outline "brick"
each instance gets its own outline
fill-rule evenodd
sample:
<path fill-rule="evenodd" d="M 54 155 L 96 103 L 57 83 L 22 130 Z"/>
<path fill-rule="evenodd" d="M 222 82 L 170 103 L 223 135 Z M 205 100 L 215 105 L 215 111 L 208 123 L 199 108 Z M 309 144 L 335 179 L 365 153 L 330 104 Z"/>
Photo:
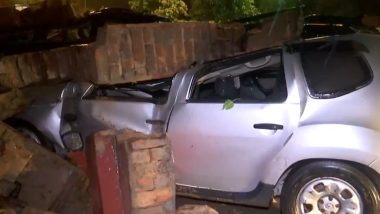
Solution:
<path fill-rule="evenodd" d="M 106 47 L 102 46 L 104 47 L 100 47 L 96 48 L 95 52 L 96 66 L 98 72 L 97 79 L 98 77 L 97 81 L 107 82 L 109 81 L 108 66 L 108 58 L 106 55 Z"/>
<path fill-rule="evenodd" d="M 38 79 L 34 80 L 34 81 L 43 80 L 47 80 L 47 75 L 45 71 L 47 70 L 47 64 L 43 56 L 43 54 L 39 53 L 34 53 L 30 55 L 31 59 L 30 59 L 33 64 L 33 68 L 32 72 L 34 73 L 34 77 Z"/>
<path fill-rule="evenodd" d="M 53 80 L 58 79 L 58 76 L 57 69 L 54 69 L 54 68 L 56 64 L 54 63 L 58 60 L 56 52 L 52 51 L 51 52 L 47 52 L 43 53 L 44 61 L 46 62 L 47 66 L 46 75 L 48 80 Z"/>
<path fill-rule="evenodd" d="M 142 150 L 140 151 L 135 151 L 131 153 L 131 160 L 133 164 L 149 163 L 148 162 L 150 161 L 150 157 L 149 152 L 148 150 Z"/>
<path fill-rule="evenodd" d="M 124 29 L 121 37 L 120 48 L 120 57 L 123 73 L 123 78 L 125 79 L 129 79 L 135 76 L 134 71 L 134 69 L 132 43 L 129 29 Z"/>
<path fill-rule="evenodd" d="M 149 44 L 147 44 L 145 45 L 146 61 L 146 68 L 148 73 L 154 73 L 156 70 L 157 69 L 155 57 L 155 53 L 154 46 Z"/>
<path fill-rule="evenodd" d="M 174 198 L 174 192 L 172 188 L 162 188 L 164 189 L 159 189 L 151 191 L 141 192 L 136 192 L 132 198 L 132 206 L 135 208 L 145 208 L 149 207 L 156 206 L 165 202 L 169 201 L 169 200 Z"/>
<path fill-rule="evenodd" d="M 173 28 L 176 26 L 166 23 L 161 23 L 158 27 L 154 29 L 155 44 L 160 44 L 167 48 L 172 46 L 171 45 L 173 40 L 172 38 Z M 169 35 L 171 36 L 168 36 Z"/>
<path fill-rule="evenodd" d="M 93 46 L 87 46 L 85 47 L 76 47 L 76 51 L 78 54 L 78 61 L 81 63 L 78 63 L 78 68 L 79 72 L 72 72 L 74 79 L 79 79 L 79 80 L 83 79 L 93 81 L 95 81 L 97 77 L 96 70 L 95 51 L 95 47 Z M 51 69 L 52 65 L 48 65 L 48 69 Z M 53 79 L 48 77 L 48 81 L 49 80 Z"/>
<path fill-rule="evenodd" d="M 154 189 L 155 188 L 154 181 L 153 177 L 151 176 L 143 176 L 145 177 L 136 178 L 136 185 L 134 189 L 134 190 L 138 192 L 143 191 L 150 191 Z"/>
<path fill-rule="evenodd" d="M 134 59 L 137 64 L 143 64 L 145 63 L 145 59 L 144 44 L 142 28 L 139 27 L 135 25 L 130 25 L 131 29 L 130 29 L 132 41 L 132 45 L 133 55 Z"/>
<path fill-rule="evenodd" d="M 185 41 L 184 44 L 185 49 L 186 65 L 188 67 L 195 61 L 194 50 L 194 42 L 192 41 Z"/>
<path fill-rule="evenodd" d="M 215 59 L 221 58 L 222 54 L 223 53 L 221 53 L 223 49 L 222 48 L 221 42 L 219 41 L 214 41 L 211 45 L 211 50 L 212 58 Z"/>
<path fill-rule="evenodd" d="M 183 28 L 180 26 L 178 26 L 175 30 L 173 34 L 173 53 L 175 61 L 175 67 L 179 69 L 183 69 L 185 65 L 184 42 L 183 44 Z"/>
<path fill-rule="evenodd" d="M 172 162 L 169 160 L 161 160 L 163 161 L 158 161 L 155 163 L 156 167 L 158 173 L 167 173 L 171 171 L 172 169 Z"/>
<path fill-rule="evenodd" d="M 156 193 L 153 191 L 149 191 L 145 192 L 139 192 L 132 196 L 132 207 L 139 208 L 144 208 L 157 205 L 156 201 L 155 203 L 156 197 Z"/>
<path fill-rule="evenodd" d="M 107 28 L 108 32 L 106 40 L 107 40 L 107 51 L 109 62 L 119 62 L 120 54 L 120 43 L 122 39 L 121 35 L 122 35 L 121 31 L 117 29 L 119 27 L 116 25 L 108 25 Z"/>
<path fill-rule="evenodd" d="M 120 46 L 120 50 L 122 54 L 123 52 L 123 56 L 129 58 L 133 57 L 132 44 L 132 39 L 130 33 L 131 32 L 127 29 L 125 29 L 122 34 L 121 37 Z"/>
<path fill-rule="evenodd" d="M 28 54 L 16 57 L 17 69 L 19 75 L 19 79 L 22 85 L 24 86 L 29 84 L 34 80 L 32 80 L 35 75 L 32 73 L 33 69 L 32 70 L 33 65 L 31 63 L 30 56 L 29 52 Z"/>
<path fill-rule="evenodd" d="M 67 79 L 71 77 L 73 73 L 73 71 L 77 71 L 77 67 L 78 62 L 76 57 L 75 54 L 74 49 L 66 49 L 62 48 L 60 51 L 62 56 L 66 56 L 65 59 L 60 58 L 60 70 L 59 74 L 61 79 Z M 103 57 L 107 59 L 106 53 L 103 53 L 102 57 Z M 105 68 L 107 69 L 107 64 L 105 64 Z M 108 77 L 108 74 L 109 73 L 105 72 L 107 75 Z M 103 70 L 106 71 L 108 70 Z"/>
<path fill-rule="evenodd" d="M 157 59 L 157 73 L 165 73 L 169 72 L 166 61 L 165 62 L 165 58 L 159 57 Z"/>
<path fill-rule="evenodd" d="M 135 176 L 139 177 L 148 176 L 154 176 L 158 173 L 158 169 L 157 164 L 156 162 L 150 162 L 152 163 L 138 164 L 134 164 L 134 168 L 133 172 Z"/>
<path fill-rule="evenodd" d="M 146 66 L 143 64 L 137 64 L 135 61 L 135 65 L 134 70 L 135 75 L 134 79 L 136 79 L 136 81 L 141 81 L 149 77 L 147 77 L 147 73 Z"/>
<path fill-rule="evenodd" d="M 149 24 L 151 25 L 142 25 L 141 27 L 145 28 L 143 30 L 144 40 L 145 44 L 149 44 L 153 45 L 154 43 L 154 36 L 153 32 L 156 27 L 155 26 L 157 25 L 153 25 Z"/>
<path fill-rule="evenodd" d="M 173 198 L 175 194 L 173 188 L 169 187 L 168 187 L 160 189 L 156 190 L 155 189 L 156 195 L 156 203 L 160 203 L 160 204 L 168 201 Z"/>
<path fill-rule="evenodd" d="M 110 63 L 108 68 L 110 76 L 111 77 L 109 77 L 111 81 L 121 81 L 122 79 L 123 72 L 122 69 L 121 63 Z"/>
<path fill-rule="evenodd" d="M 120 43 L 122 39 L 121 38 L 121 32 L 116 30 L 117 26 L 118 25 L 109 25 L 108 27 L 107 42 L 107 49 L 108 63 L 109 63 L 108 67 L 109 75 L 111 81 L 120 81 L 122 76 L 122 67 L 120 55 Z"/>
<path fill-rule="evenodd" d="M 159 148 L 154 148 L 150 150 L 151 158 L 151 159 L 156 161 L 157 160 L 169 160 L 170 158 L 170 153 L 167 148 L 168 147 L 157 147 Z"/>
<path fill-rule="evenodd" d="M 183 37 L 185 56 L 187 62 L 187 66 L 189 66 L 195 61 L 194 46 L 194 41 L 191 37 L 192 34 L 193 36 L 193 29 L 192 25 L 185 25 L 183 28 Z"/>
<path fill-rule="evenodd" d="M 16 60 L 16 56 L 7 56 L 9 57 L 5 57 L 1 60 L 0 69 L 1 74 L 0 79 L 0 84 L 5 87 L 9 88 L 16 87 L 22 87 L 24 86 L 22 81 L 20 77 Z"/>
<path fill-rule="evenodd" d="M 166 60 L 166 55 L 167 47 L 169 46 L 166 46 L 162 43 L 159 41 L 158 36 L 156 36 L 155 39 L 156 40 L 155 43 L 156 56 L 157 64 L 157 73 L 165 73 L 168 71 L 167 66 Z M 161 35 L 159 33 L 155 33 L 155 35 Z M 154 31 L 157 32 L 158 30 Z"/>
<path fill-rule="evenodd" d="M 142 133 L 130 130 L 131 129 L 125 129 L 120 131 L 119 131 L 116 136 L 118 142 L 120 143 L 124 141 L 128 141 L 125 143 L 129 143 L 129 141 L 135 141 L 137 139 L 141 138 L 143 139 L 147 137 L 147 136 Z"/>
<path fill-rule="evenodd" d="M 160 147 L 166 145 L 167 143 L 166 139 L 162 139 L 152 138 L 154 139 L 150 138 L 152 139 L 142 139 L 135 141 L 134 141 L 131 143 L 132 147 L 133 150 L 137 150 L 153 148 Z"/>
<path fill-rule="evenodd" d="M 206 53 L 203 52 L 204 49 L 203 48 L 207 43 L 205 45 L 204 40 L 204 38 L 202 38 L 202 25 L 199 25 L 196 31 L 195 29 L 193 32 L 194 49 L 194 53 L 195 59 L 193 59 L 199 63 L 201 63 L 204 59 L 203 57 Z"/>
<path fill-rule="evenodd" d="M 168 47 L 166 47 L 165 61 L 167 66 L 168 72 L 172 72 L 175 71 L 176 68 L 174 67 L 175 65 L 174 53 L 173 46 L 171 45 Z"/>
<path fill-rule="evenodd" d="M 162 188 L 168 186 L 172 181 L 174 182 L 173 178 L 172 180 L 172 175 L 168 174 L 170 173 L 166 173 L 164 174 L 157 174 L 157 175 L 154 180 L 154 187 L 157 188 Z"/>
<path fill-rule="evenodd" d="M 196 23 L 194 22 L 190 22 L 188 23 L 187 23 L 183 25 L 184 33 L 184 40 L 187 41 L 191 40 L 193 39 L 192 34 L 193 36 L 193 31 L 197 29 L 195 29 Z"/>
<path fill-rule="evenodd" d="M 209 43 L 210 45 L 210 31 L 209 24 L 206 24 L 202 26 L 201 36 L 201 40 L 203 44 L 201 48 L 202 54 L 202 61 L 206 61 L 210 59 L 209 57 L 210 49 L 211 49 Z"/>
<path fill-rule="evenodd" d="M 157 59 L 158 58 L 164 59 L 165 57 L 166 48 L 160 43 L 156 42 L 155 45 Z"/>

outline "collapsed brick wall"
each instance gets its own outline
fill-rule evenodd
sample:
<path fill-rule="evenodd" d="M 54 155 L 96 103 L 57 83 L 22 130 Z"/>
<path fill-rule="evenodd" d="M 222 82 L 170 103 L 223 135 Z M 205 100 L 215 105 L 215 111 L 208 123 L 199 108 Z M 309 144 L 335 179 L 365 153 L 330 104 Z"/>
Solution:
<path fill-rule="evenodd" d="M 91 198 L 88 192 L 88 180 L 85 174 L 81 170 L 55 154 L 32 142 L 4 123 L 0 121 L 0 213 L 46 213 L 73 214 L 89 214 L 93 213 Z"/>
<path fill-rule="evenodd" d="M 246 31 L 244 24 L 219 25 L 214 23 L 203 22 L 133 24 L 109 24 L 98 30 L 97 40 L 93 43 L 79 46 L 61 48 L 44 51 L 7 56 L 0 59 L 0 84 L 9 87 L 21 87 L 35 83 L 57 80 L 74 79 L 102 84 L 113 84 L 168 77 L 181 70 L 187 68 L 195 62 L 200 63 L 213 59 L 217 59 L 263 48 L 276 46 L 293 39 L 298 35 L 300 30 L 297 12 L 289 11 L 272 18 L 264 19 L 259 27 Z"/>
<path fill-rule="evenodd" d="M 86 154 L 88 157 L 88 165 L 91 182 L 95 195 L 95 209 L 96 213 L 109 214 L 125 213 L 138 214 L 171 214 L 175 213 L 175 185 L 170 145 L 167 139 L 162 134 L 145 135 L 127 130 L 120 131 L 104 131 L 96 133 L 86 149 Z"/>
<path fill-rule="evenodd" d="M 219 26 L 213 23 L 201 22 L 190 22 L 186 23 L 170 23 L 150 24 L 128 25 L 124 26 L 118 25 L 108 25 L 97 41 L 105 43 L 96 50 L 96 67 L 104 72 L 98 72 L 97 81 L 103 83 L 112 83 L 123 82 L 127 80 L 132 82 L 149 79 L 168 77 L 182 69 L 185 69 L 195 62 L 200 63 L 207 60 L 220 58 L 233 55 L 244 51 L 243 44 L 243 39 L 245 32 L 243 26 L 239 24 Z"/>

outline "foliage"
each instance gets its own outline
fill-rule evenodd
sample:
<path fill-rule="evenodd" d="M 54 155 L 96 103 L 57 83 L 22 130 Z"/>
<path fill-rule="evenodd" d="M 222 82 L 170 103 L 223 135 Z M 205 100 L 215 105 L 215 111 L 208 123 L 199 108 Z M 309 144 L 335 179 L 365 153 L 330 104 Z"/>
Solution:
<path fill-rule="evenodd" d="M 330 1 L 324 0 L 129 0 L 130 8 L 139 12 L 145 12 L 162 16 L 167 17 L 172 20 L 184 19 L 207 20 L 213 20 L 217 22 L 227 22 L 242 18 L 256 15 L 262 13 L 268 13 L 277 11 L 302 5 L 304 5 L 304 15 L 317 14 L 343 16 L 358 16 L 361 14 L 378 14 L 380 10 L 380 1 L 368 0 L 328 0 Z M 40 0 L 32 0 L 35 1 L 42 1 Z"/>
<path fill-rule="evenodd" d="M 162 16 L 167 17 L 173 20 L 174 20 L 185 17 L 188 15 L 188 10 L 187 6 L 183 1 L 179 0 L 169 0 L 163 1 L 161 0 L 161 5 L 153 12 L 156 14 Z"/>
<path fill-rule="evenodd" d="M 234 101 L 229 99 L 225 101 L 223 105 L 223 110 L 229 110 L 233 108 L 234 106 Z"/>
<path fill-rule="evenodd" d="M 131 9 L 140 12 L 142 12 L 154 14 L 159 16 L 163 16 L 173 20 L 181 19 L 188 16 L 188 9 L 186 3 L 182 0 L 129 0 L 129 5 Z"/>
<path fill-rule="evenodd" d="M 254 0 L 190 0 L 190 10 L 191 18 L 199 20 L 214 20 L 218 22 L 226 22 L 241 18 L 247 17 L 255 15 L 259 13 L 258 9 L 255 7 Z"/>

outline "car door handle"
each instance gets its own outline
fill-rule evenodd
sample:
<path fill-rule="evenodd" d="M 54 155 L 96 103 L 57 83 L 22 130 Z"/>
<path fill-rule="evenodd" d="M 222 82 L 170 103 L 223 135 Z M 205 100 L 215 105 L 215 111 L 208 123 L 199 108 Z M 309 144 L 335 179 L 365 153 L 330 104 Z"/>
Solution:
<path fill-rule="evenodd" d="M 283 128 L 283 125 L 275 124 L 265 123 L 261 123 L 259 124 L 254 124 L 253 128 L 254 127 L 256 129 L 260 129 L 275 130 L 283 130 L 284 126 Z"/>

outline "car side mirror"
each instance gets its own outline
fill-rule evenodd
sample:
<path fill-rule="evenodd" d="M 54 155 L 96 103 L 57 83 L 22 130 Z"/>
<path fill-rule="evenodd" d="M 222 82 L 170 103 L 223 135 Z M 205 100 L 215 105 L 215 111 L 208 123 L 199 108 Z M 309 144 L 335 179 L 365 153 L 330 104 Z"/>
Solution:
<path fill-rule="evenodd" d="M 62 118 L 64 118 L 67 122 L 71 122 L 76 120 L 77 118 L 78 104 L 81 99 L 86 96 L 92 93 L 93 89 L 94 89 L 94 85 L 90 83 L 81 83 L 71 82 L 66 85 L 61 95 L 62 107 Z"/>
<path fill-rule="evenodd" d="M 82 149 L 84 145 L 82 138 L 80 134 L 77 130 L 77 126 L 76 122 L 66 122 L 63 124 L 61 124 L 61 128 L 60 132 L 61 138 L 63 143 L 66 148 L 72 151 L 77 151 Z"/>
<path fill-rule="evenodd" d="M 81 83 L 69 82 L 63 91 L 61 97 L 62 104 L 61 117 L 60 132 L 61 138 L 66 148 L 72 151 L 76 151 L 82 149 L 84 144 L 79 131 L 78 124 L 78 111 L 79 103 L 84 94 L 88 93 L 91 88 L 92 88 L 92 84 L 86 83 Z"/>
<path fill-rule="evenodd" d="M 71 82 L 67 84 L 63 91 L 61 95 L 61 100 L 67 99 L 70 98 L 77 98 L 81 99 L 87 96 L 92 93 L 95 87 L 94 86 L 92 83 L 84 82 Z"/>

